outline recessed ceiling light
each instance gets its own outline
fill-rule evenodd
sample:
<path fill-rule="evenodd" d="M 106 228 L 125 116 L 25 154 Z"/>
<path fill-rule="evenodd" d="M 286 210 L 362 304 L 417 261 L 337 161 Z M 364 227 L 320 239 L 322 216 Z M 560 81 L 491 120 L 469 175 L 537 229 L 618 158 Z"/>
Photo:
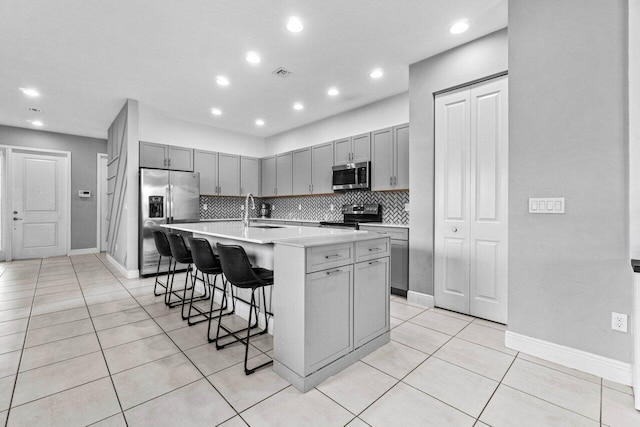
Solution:
<path fill-rule="evenodd" d="M 211 111 L 212 114 L 218 116 L 222 114 L 221 110 L 217 108 L 212 108 Z"/>
<path fill-rule="evenodd" d="M 294 103 L 293 108 L 296 110 L 303 110 L 304 108 L 303 104 L 299 102 L 295 102 L 297 103 Z"/>
<path fill-rule="evenodd" d="M 340 93 L 338 89 L 334 87 L 332 87 L 328 90 L 327 94 L 330 96 L 336 96 Z"/>
<path fill-rule="evenodd" d="M 250 51 L 248 53 L 247 51 L 246 58 L 247 62 L 254 64 L 256 64 L 260 63 L 261 59 L 259 55 L 256 52 Z"/>
<path fill-rule="evenodd" d="M 288 31 L 295 33 L 300 32 L 304 29 L 303 25 L 301 21 L 298 17 L 294 16 L 291 16 L 288 21 L 287 26 Z"/>
<path fill-rule="evenodd" d="M 376 79 L 377 79 L 383 76 L 383 70 L 379 68 L 377 68 L 372 71 L 371 70 L 370 77 Z"/>
<path fill-rule="evenodd" d="M 260 119 L 256 119 L 255 124 L 258 126 L 264 126 L 265 123 L 264 120 Z"/>
<path fill-rule="evenodd" d="M 225 76 L 219 75 L 216 78 L 216 83 L 221 86 L 227 86 L 229 85 L 229 81 Z"/>
<path fill-rule="evenodd" d="M 40 121 L 39 120 L 35 120 L 31 121 L 31 123 L 33 126 L 39 127 L 42 127 L 43 125 L 44 124 Z"/>
<path fill-rule="evenodd" d="M 466 19 L 457 22 L 452 25 L 449 30 L 451 34 L 460 34 L 468 30 L 469 26 L 468 22 Z"/>
<path fill-rule="evenodd" d="M 36 97 L 40 96 L 40 94 L 36 89 L 30 88 L 22 88 L 22 87 L 18 89 L 23 92 L 26 96 L 32 97 Z"/>

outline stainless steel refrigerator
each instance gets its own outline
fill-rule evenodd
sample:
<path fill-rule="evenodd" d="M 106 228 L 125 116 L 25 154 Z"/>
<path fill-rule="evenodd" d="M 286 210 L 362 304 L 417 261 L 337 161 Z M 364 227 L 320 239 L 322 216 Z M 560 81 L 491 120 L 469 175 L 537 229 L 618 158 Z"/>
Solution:
<path fill-rule="evenodd" d="M 156 249 L 152 233 L 155 229 L 162 229 L 159 225 L 174 223 L 182 223 L 199 222 L 199 204 L 200 182 L 199 173 L 185 172 L 140 168 L 139 243 L 139 271 L 141 276 L 156 273 L 158 264 L 159 255 Z M 159 271 L 168 271 L 168 259 L 164 259 Z"/>

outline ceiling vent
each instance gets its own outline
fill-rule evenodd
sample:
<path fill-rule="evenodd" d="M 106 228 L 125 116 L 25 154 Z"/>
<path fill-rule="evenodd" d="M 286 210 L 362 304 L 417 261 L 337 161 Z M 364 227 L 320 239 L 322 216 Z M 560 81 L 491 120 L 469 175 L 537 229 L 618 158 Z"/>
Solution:
<path fill-rule="evenodd" d="M 292 74 L 292 72 L 285 69 L 286 68 L 281 67 L 279 68 L 278 68 L 272 72 L 273 74 L 282 78 L 285 78 Z"/>

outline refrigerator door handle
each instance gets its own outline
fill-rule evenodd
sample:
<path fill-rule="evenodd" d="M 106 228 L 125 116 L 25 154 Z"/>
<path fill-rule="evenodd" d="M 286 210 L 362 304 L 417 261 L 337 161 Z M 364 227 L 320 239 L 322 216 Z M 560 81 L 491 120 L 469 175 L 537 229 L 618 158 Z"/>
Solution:
<path fill-rule="evenodd" d="M 165 188 L 165 192 L 166 210 L 165 208 L 166 215 L 166 219 L 168 224 L 172 222 L 171 220 L 172 218 L 172 211 L 171 194 L 169 189 L 170 189 L 169 185 L 168 184 Z"/>

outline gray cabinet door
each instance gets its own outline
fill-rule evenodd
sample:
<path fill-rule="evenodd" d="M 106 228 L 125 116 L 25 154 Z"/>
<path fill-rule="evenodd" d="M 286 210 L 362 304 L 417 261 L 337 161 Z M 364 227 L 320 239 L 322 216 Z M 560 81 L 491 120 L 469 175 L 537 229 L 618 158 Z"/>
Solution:
<path fill-rule="evenodd" d="M 195 150 L 194 155 L 194 172 L 200 172 L 200 194 L 207 195 L 218 195 L 218 153 L 200 150 Z"/>
<path fill-rule="evenodd" d="M 140 167 L 153 168 L 166 169 L 168 168 L 167 161 L 167 147 L 166 145 L 140 141 L 140 156 L 139 163 Z"/>
<path fill-rule="evenodd" d="M 368 161 L 371 159 L 371 133 L 366 133 L 352 137 L 352 163 L 356 163 Z"/>
<path fill-rule="evenodd" d="M 172 170 L 189 171 L 193 171 L 193 149 L 184 147 L 168 146 L 168 168 Z"/>
<path fill-rule="evenodd" d="M 353 265 L 349 265 L 322 271 L 307 275 L 305 287 L 304 323 L 305 327 L 305 337 L 313 337 L 307 341 L 305 347 L 305 374 L 309 374 L 350 352 L 353 347 L 353 313 L 352 309 L 353 295 Z"/>
<path fill-rule="evenodd" d="M 389 302 L 390 298 L 389 277 L 389 258 L 385 257 L 355 264 L 354 281 L 354 349 L 387 331 L 389 327 Z"/>
<path fill-rule="evenodd" d="M 346 164 L 351 163 L 351 138 L 347 138 L 334 141 L 334 165 L 342 165 Z"/>
<path fill-rule="evenodd" d="M 289 195 L 293 195 L 292 178 L 292 152 L 279 154 L 276 157 L 276 194 L 280 196 Z"/>
<path fill-rule="evenodd" d="M 385 128 L 371 133 L 372 159 L 372 190 L 376 191 L 393 189 L 393 178 L 394 174 L 393 163 L 393 141 L 392 128 Z"/>
<path fill-rule="evenodd" d="M 312 147 L 312 193 L 317 194 L 321 194 L 332 193 L 332 176 L 333 156 L 334 150 L 332 141 L 327 143 L 318 145 Z"/>
<path fill-rule="evenodd" d="M 226 196 L 236 196 L 240 195 L 240 158 L 238 155 L 234 155 L 219 153 L 218 160 L 219 167 L 218 172 L 218 178 L 219 194 Z"/>
<path fill-rule="evenodd" d="M 260 195 L 260 162 L 258 158 L 248 157 L 242 156 L 240 170 L 241 170 L 240 187 L 240 194 L 243 195 L 250 193 L 256 196 Z"/>
<path fill-rule="evenodd" d="M 312 169 L 311 158 L 311 147 L 294 151 L 292 155 L 292 175 L 293 179 L 292 186 L 292 194 L 297 195 L 304 195 L 311 194 L 311 173 Z"/>
<path fill-rule="evenodd" d="M 394 137 L 394 151 L 395 157 L 394 161 L 395 165 L 395 176 L 394 185 L 396 189 L 409 189 L 409 124 L 397 126 L 393 127 Z"/>
<path fill-rule="evenodd" d="M 409 245 L 409 241 L 391 240 L 391 266 L 390 271 L 391 283 L 391 287 L 399 290 L 408 291 L 408 267 Z"/>
<path fill-rule="evenodd" d="M 270 157 L 262 158 L 261 161 L 261 197 L 268 197 L 276 195 L 276 159 L 274 155 Z"/>

